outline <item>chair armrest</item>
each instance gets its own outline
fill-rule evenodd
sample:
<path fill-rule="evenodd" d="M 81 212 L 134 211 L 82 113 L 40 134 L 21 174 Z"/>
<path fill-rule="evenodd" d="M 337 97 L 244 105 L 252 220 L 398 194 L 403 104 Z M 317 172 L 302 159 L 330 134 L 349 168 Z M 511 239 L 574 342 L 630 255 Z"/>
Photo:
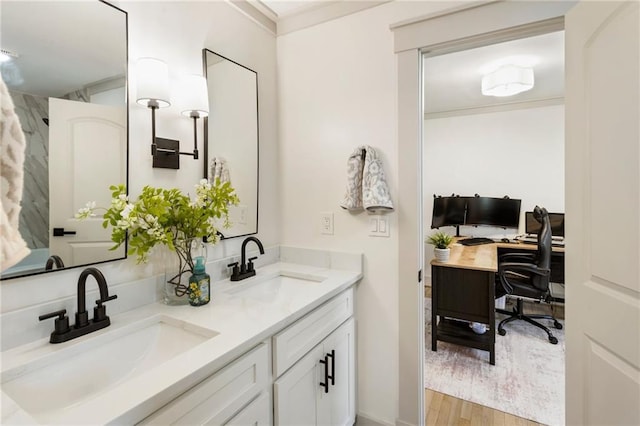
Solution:
<path fill-rule="evenodd" d="M 536 265 L 531 263 L 509 262 L 501 262 L 498 266 L 498 274 L 502 275 L 503 274 L 508 272 L 521 273 L 526 272 L 531 273 L 542 276 L 548 276 L 550 273 L 550 269 L 541 268 Z"/>
<path fill-rule="evenodd" d="M 532 263 L 535 259 L 536 255 L 535 251 L 531 253 L 506 253 L 499 256 L 499 261 L 502 262 L 523 262 L 521 263 L 527 262 Z"/>

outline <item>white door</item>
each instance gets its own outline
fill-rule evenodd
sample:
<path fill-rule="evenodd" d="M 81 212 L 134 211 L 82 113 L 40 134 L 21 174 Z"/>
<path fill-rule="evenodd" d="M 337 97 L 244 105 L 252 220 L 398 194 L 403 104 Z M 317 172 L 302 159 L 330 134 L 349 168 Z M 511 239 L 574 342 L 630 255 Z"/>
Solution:
<path fill-rule="evenodd" d="M 640 107 L 640 27 L 639 2 L 594 2 L 584 1 L 575 6 L 566 16 L 566 281 L 566 349 L 566 391 L 567 425 L 640 425 Z"/>
<path fill-rule="evenodd" d="M 319 413 L 319 403 L 321 389 L 319 384 L 323 379 L 324 365 L 319 364 L 319 360 L 324 359 L 323 345 L 319 344 L 295 364 L 274 383 L 274 425 L 280 425 L 297 426 L 316 425 L 318 421 L 327 412 Z"/>
<path fill-rule="evenodd" d="M 49 163 L 62 166 L 50 168 L 49 184 L 50 188 L 50 254 L 60 256 L 66 266 L 80 265 L 124 256 L 124 245 L 115 252 L 107 250 L 113 246 L 110 229 L 102 227 L 102 211 L 95 212 L 99 215 L 84 221 L 77 221 L 74 216 L 78 209 L 85 206 L 88 201 L 95 201 L 98 206 L 109 208 L 111 193 L 108 186 L 126 183 L 126 151 L 127 147 L 126 112 L 123 108 L 50 98 L 49 103 Z M 76 235 L 53 236 L 53 228 L 63 228 L 67 231 L 75 231 Z"/>

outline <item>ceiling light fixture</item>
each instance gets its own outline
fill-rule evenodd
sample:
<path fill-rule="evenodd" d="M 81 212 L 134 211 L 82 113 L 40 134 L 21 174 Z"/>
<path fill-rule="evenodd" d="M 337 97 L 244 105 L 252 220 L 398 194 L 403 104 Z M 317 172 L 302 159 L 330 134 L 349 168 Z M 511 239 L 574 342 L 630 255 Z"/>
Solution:
<path fill-rule="evenodd" d="M 481 90 L 483 95 L 487 96 L 504 97 L 510 96 L 530 90 L 534 87 L 534 74 L 532 68 L 516 66 L 517 65 L 505 65 L 492 72 L 487 74 L 482 77 Z"/>

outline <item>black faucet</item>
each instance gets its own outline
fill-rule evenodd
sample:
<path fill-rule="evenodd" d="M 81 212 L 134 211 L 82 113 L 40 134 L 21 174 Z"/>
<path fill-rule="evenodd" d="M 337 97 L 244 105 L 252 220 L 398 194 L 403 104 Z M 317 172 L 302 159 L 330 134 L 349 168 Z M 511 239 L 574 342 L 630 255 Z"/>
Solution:
<path fill-rule="evenodd" d="M 116 299 L 117 295 L 109 296 L 106 280 L 101 272 L 96 268 L 90 267 L 82 271 L 78 280 L 77 293 L 77 311 L 75 315 L 76 322 L 73 327 L 69 327 L 69 319 L 66 315 L 66 309 L 39 316 L 39 321 L 55 317 L 55 328 L 50 337 L 50 343 L 61 343 L 81 336 L 106 327 L 110 325 L 110 320 L 106 313 L 106 309 L 103 305 L 105 302 Z M 96 307 L 94 307 L 94 315 L 93 320 L 89 321 L 86 309 L 86 280 L 90 274 L 94 277 L 98 285 L 100 295 L 100 299 L 96 301 Z"/>
<path fill-rule="evenodd" d="M 247 244 L 251 241 L 255 242 L 259 248 L 260 254 L 265 254 L 264 249 L 262 244 L 258 238 L 251 236 L 245 239 L 242 244 L 241 249 L 241 264 L 238 268 L 238 262 L 235 262 L 228 265 L 228 267 L 233 267 L 232 274 L 230 278 L 231 281 L 239 281 L 256 275 L 255 268 L 254 270 L 253 260 L 257 259 L 257 257 L 253 257 L 248 259 L 248 263 L 246 263 L 246 248 Z"/>

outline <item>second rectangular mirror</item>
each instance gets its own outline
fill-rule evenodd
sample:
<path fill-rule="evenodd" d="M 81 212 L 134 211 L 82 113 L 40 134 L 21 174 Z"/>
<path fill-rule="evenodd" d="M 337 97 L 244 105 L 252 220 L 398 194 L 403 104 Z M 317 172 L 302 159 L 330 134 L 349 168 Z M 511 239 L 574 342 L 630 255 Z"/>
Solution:
<path fill-rule="evenodd" d="M 223 231 L 225 239 L 258 233 L 258 110 L 257 73 L 250 69 L 207 49 L 203 49 L 203 56 L 209 96 L 210 113 L 205 123 L 204 177 L 213 180 L 217 178 L 230 180 L 240 200 L 240 204 L 230 209 L 231 227 Z"/>

